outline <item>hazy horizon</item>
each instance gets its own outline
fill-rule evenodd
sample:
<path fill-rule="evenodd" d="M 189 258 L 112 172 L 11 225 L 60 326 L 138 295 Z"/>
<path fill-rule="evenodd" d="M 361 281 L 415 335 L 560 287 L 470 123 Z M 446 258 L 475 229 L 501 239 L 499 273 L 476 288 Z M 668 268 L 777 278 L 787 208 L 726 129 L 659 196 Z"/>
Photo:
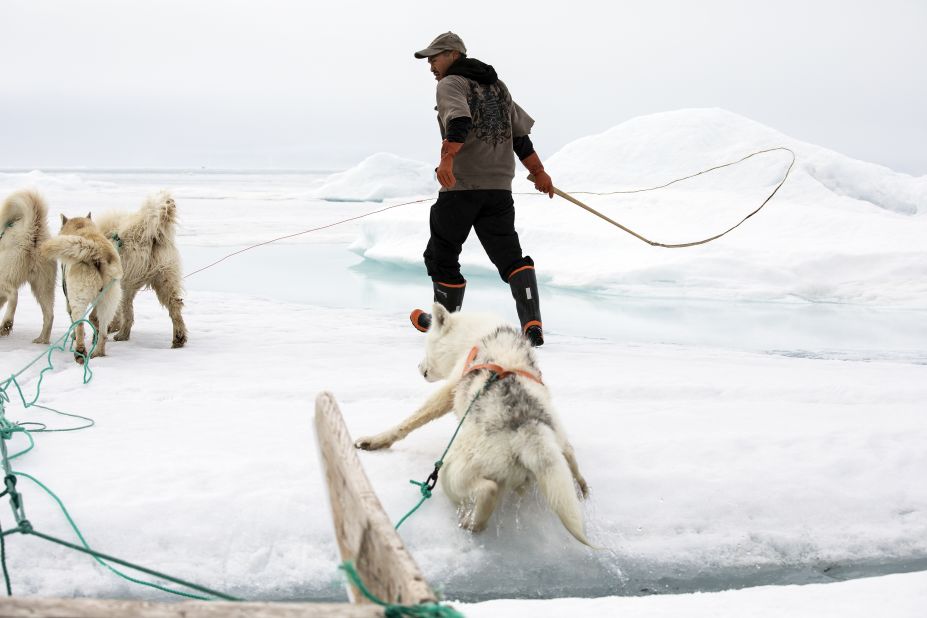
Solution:
<path fill-rule="evenodd" d="M 77 3 L 12 0 L 0 5 L 0 58 L 5 58 L 0 106 L 0 169 L 129 170 L 133 169 L 330 171 L 348 168 L 377 151 L 428 162 L 437 157 L 439 141 L 434 114 L 434 82 L 424 61 L 411 57 L 437 34 L 452 28 L 464 38 L 471 56 L 493 64 L 519 104 L 537 120 L 532 137 L 543 159 L 576 139 L 608 130 L 632 117 L 687 108 L 719 107 L 752 119 L 797 139 L 913 175 L 927 175 L 927 125 L 922 108 L 927 96 L 927 81 L 918 79 L 927 50 L 927 4 L 909 0 L 804 3 L 792 0 L 775 4 L 713 0 L 696 5 L 678 0 L 614 4 L 536 2 L 530 9 L 480 1 L 469 3 L 466 12 L 405 2 L 386 4 L 358 1 L 322 6 L 283 0 L 263 2 L 204 0 L 194 3 L 164 0 L 139 5 L 106 0 Z"/>

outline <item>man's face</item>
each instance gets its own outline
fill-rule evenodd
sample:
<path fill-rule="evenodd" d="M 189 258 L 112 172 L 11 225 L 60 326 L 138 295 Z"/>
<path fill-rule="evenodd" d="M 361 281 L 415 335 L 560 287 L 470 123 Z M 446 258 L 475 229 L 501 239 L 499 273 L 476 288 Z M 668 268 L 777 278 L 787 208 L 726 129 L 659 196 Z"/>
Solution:
<path fill-rule="evenodd" d="M 447 69 L 459 58 L 460 54 L 456 51 L 444 51 L 432 56 L 428 57 L 428 62 L 432 73 L 439 82 L 446 74 Z"/>

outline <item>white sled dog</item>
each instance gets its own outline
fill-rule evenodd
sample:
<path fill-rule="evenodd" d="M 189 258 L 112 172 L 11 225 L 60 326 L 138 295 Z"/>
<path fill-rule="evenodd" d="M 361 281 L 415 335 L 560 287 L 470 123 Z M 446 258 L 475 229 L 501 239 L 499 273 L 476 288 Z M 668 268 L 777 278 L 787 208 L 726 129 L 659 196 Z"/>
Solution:
<path fill-rule="evenodd" d="M 118 254 L 112 243 L 102 235 L 88 213 L 86 218 L 78 217 L 70 219 L 61 214 L 62 226 L 59 235 L 44 242 L 40 247 L 42 254 L 51 258 L 58 258 L 65 266 L 64 282 L 69 312 L 72 322 L 82 319 L 90 303 L 97 302 L 90 315 L 90 320 L 97 331 L 96 346 L 91 357 L 104 356 L 108 327 L 117 310 L 121 296 L 120 279 L 123 273 Z M 75 360 L 82 365 L 86 357 L 86 349 L 84 339 L 84 325 L 82 321 L 73 331 L 76 340 Z"/>
<path fill-rule="evenodd" d="M 187 331 L 181 312 L 183 306 L 181 281 L 182 271 L 180 256 L 175 244 L 176 203 L 168 192 L 162 191 L 147 198 L 141 209 L 134 213 L 118 212 L 106 213 L 98 218 L 98 225 L 102 233 L 118 245 L 124 273 L 122 281 L 123 295 L 119 312 L 110 330 L 119 332 L 113 338 L 118 341 L 128 340 L 134 323 L 133 299 L 139 290 L 147 286 L 153 289 L 161 305 L 167 308 L 173 327 L 172 348 L 183 347 L 187 340 Z"/>
<path fill-rule="evenodd" d="M 42 255 L 37 247 L 50 237 L 46 223 L 47 207 L 41 196 L 35 191 L 25 190 L 11 194 L 4 202 L 0 211 L 0 307 L 7 306 L 0 328 L 0 336 L 6 336 L 11 333 L 18 300 L 18 289 L 27 282 L 40 305 L 43 317 L 42 331 L 33 343 L 49 343 L 53 319 L 53 310 L 57 269 L 55 261 Z"/>
<path fill-rule="evenodd" d="M 552 407 L 547 387 L 542 382 L 532 347 L 518 330 L 490 316 L 468 313 L 450 313 L 437 302 L 433 307 L 433 322 L 426 339 L 426 355 L 418 368 L 427 381 L 447 380 L 411 417 L 395 427 L 378 435 L 357 440 L 355 447 L 370 450 L 386 448 L 421 426 L 451 411 L 460 419 L 480 392 L 446 456 L 439 477 L 443 491 L 457 506 L 460 527 L 476 532 L 483 530 L 503 494 L 510 489 L 523 494 L 532 480 L 536 481 L 550 506 L 570 533 L 582 543 L 589 545 L 583 530 L 583 519 L 574 479 L 583 498 L 588 495 L 588 487 L 578 468 L 573 450 Z M 502 377 L 483 391 L 493 371 Z"/>

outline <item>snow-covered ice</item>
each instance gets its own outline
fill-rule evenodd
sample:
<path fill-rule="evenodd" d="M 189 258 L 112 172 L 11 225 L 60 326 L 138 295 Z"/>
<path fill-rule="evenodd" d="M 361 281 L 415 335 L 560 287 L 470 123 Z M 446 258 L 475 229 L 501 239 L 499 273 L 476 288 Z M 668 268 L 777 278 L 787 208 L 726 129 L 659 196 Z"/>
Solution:
<path fill-rule="evenodd" d="M 463 601 L 588 596 L 612 598 L 485 602 L 464 606 L 468 615 L 869 615 L 915 616 L 927 596 L 927 567 L 927 424 L 923 421 L 927 396 L 926 177 L 914 178 L 802 143 L 722 110 L 693 110 L 638 118 L 568 146 L 545 163 L 564 190 L 606 191 L 651 186 L 772 146 L 787 145 L 799 156 L 790 180 L 763 211 L 723 239 L 697 249 L 651 249 L 559 199 L 517 195 L 518 227 L 523 246 L 538 262 L 549 339 L 539 360 L 593 493 L 586 507 L 587 528 L 601 552 L 578 547 L 535 496 L 505 502 L 487 533 L 475 537 L 456 529 L 453 509 L 439 493 L 402 527 L 403 537 L 431 583 L 449 598 Z M 311 429 L 312 400 L 320 389 L 334 391 L 354 436 L 381 430 L 408 414 L 434 389 L 416 374 L 423 339 L 407 325 L 408 310 L 431 296 L 420 258 L 427 236 L 427 202 L 290 239 L 231 258 L 187 280 L 188 347 L 170 350 L 170 322 L 150 292 L 139 295 L 132 341 L 112 343 L 89 385 L 81 385 L 78 367 L 62 356 L 43 386 L 42 404 L 95 418 L 98 426 L 82 432 L 36 435 L 37 447 L 13 466 L 40 478 L 62 497 L 92 546 L 248 599 L 343 599 L 328 508 Z M 187 273 L 246 245 L 429 196 L 428 165 L 377 154 L 347 172 L 310 174 L 51 171 L 0 173 L 0 193 L 35 185 L 49 198 L 52 216 L 135 206 L 153 188 L 173 188 L 182 218 L 179 237 Z M 780 178 L 789 158 L 775 152 L 655 193 L 582 199 L 657 240 L 670 242 L 710 235 L 754 209 Z M 164 598 L 115 578 L 83 556 L 16 534 L 5 543 L 15 594 Z M 421 429 L 388 451 L 360 455 L 388 514 L 396 520 L 417 501 L 409 479 L 424 479 L 454 428 L 449 417 Z M 514 317 L 512 299 L 473 240 L 461 260 L 471 283 L 467 305 Z M 13 335 L 0 340 L 0 373 L 16 371 L 41 350 L 30 342 L 40 327 L 39 309 L 24 290 Z M 57 506 L 23 479 L 26 512 L 37 529 L 71 539 Z M 7 415 L 60 427 L 71 422 L 13 402 Z M 744 587 L 751 589 L 692 595 L 615 597 Z M 58 297 L 54 337 L 65 331 L 64 298 Z M 383 180 L 406 171 L 408 184 L 398 193 Z"/>
<path fill-rule="evenodd" d="M 557 186 L 565 190 L 603 192 L 653 187 L 773 146 L 791 147 L 798 159 L 787 183 L 762 211 L 722 241 L 688 249 L 656 250 L 560 199 L 552 201 L 536 193 L 524 179 L 516 182 L 518 218 L 520 239 L 538 265 L 539 277 L 552 285 L 611 294 L 673 298 L 710 298 L 770 301 L 845 302 L 925 308 L 927 293 L 927 216 L 927 177 L 915 178 L 794 140 L 762 125 L 723 110 L 690 110 L 636 118 L 599 135 L 570 143 L 546 162 Z M 787 152 L 775 151 L 656 192 L 627 195 L 577 197 L 615 220 L 657 242 L 678 243 L 708 238 L 730 227 L 758 207 L 783 176 L 792 158 Z M 415 211 L 399 209 L 367 222 L 352 248 L 366 258 L 398 264 L 418 264 L 428 231 Z M 461 263 L 468 272 L 493 272 L 493 267 L 475 243 L 462 254 Z"/>

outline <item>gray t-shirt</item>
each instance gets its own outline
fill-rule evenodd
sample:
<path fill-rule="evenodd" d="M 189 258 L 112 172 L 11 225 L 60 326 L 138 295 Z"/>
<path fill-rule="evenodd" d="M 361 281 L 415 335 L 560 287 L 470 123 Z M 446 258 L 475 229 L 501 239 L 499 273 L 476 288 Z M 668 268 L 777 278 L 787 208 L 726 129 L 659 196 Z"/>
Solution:
<path fill-rule="evenodd" d="M 466 117 L 471 119 L 472 125 L 462 148 L 455 158 L 453 170 L 456 178 L 455 187 L 440 191 L 451 191 L 485 189 L 511 190 L 515 169 L 515 157 L 513 151 L 513 138 L 528 135 L 534 123 L 533 119 L 513 101 L 511 95 L 502 80 L 488 86 L 458 75 L 450 75 L 439 81 L 437 87 L 437 110 L 442 139 L 446 137 L 447 125 L 453 118 Z"/>

